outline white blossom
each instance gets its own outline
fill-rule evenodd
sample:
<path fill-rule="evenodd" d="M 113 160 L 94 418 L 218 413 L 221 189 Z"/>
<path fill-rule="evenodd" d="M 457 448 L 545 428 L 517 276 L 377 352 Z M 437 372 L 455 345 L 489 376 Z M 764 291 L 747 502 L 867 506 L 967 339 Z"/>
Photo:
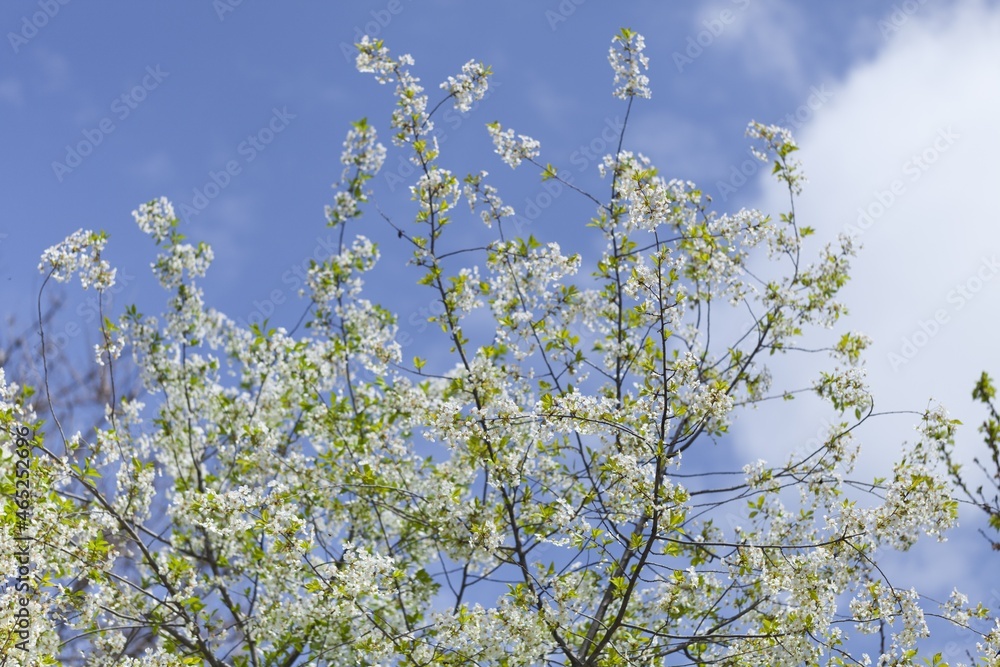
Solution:
<path fill-rule="evenodd" d="M 107 242 L 107 235 L 103 232 L 96 232 L 80 229 L 69 236 L 62 242 L 49 248 L 43 253 L 38 268 L 41 273 L 49 272 L 53 278 L 60 282 L 65 282 L 71 279 L 74 273 L 78 272 L 83 289 L 93 286 L 100 292 L 114 286 L 116 272 L 107 261 L 101 258 L 101 254 Z"/>
<path fill-rule="evenodd" d="M 341 155 L 341 163 L 348 167 L 354 166 L 361 172 L 373 176 L 379 172 L 386 156 L 386 147 L 377 141 L 377 131 L 364 120 L 353 124 L 352 128 L 348 133 L 343 144 L 344 149 Z"/>
<path fill-rule="evenodd" d="M 619 34 L 614 37 L 609 52 L 609 61 L 615 74 L 614 82 L 617 86 L 612 94 L 621 99 L 632 97 L 651 98 L 651 92 L 648 86 L 649 80 L 647 75 L 642 74 L 642 70 L 648 69 L 648 56 L 642 53 L 645 45 L 643 36 L 628 29 L 622 29 Z"/>
<path fill-rule="evenodd" d="M 864 369 L 854 368 L 849 368 L 843 371 L 831 373 L 823 373 L 820 380 L 815 384 L 815 388 L 819 395 L 828 398 L 836 409 L 843 410 L 850 408 L 865 409 L 871 404 L 871 397 L 865 379 L 866 373 Z"/>
<path fill-rule="evenodd" d="M 448 91 L 455 99 L 455 108 L 463 113 L 471 110 L 473 104 L 484 97 L 488 88 L 488 78 L 491 73 L 490 68 L 482 63 L 471 60 L 462 66 L 462 73 L 455 77 L 449 76 L 447 81 L 441 84 L 441 88 Z"/>
<path fill-rule="evenodd" d="M 359 52 L 356 58 L 356 67 L 359 72 L 374 73 L 379 83 L 383 84 L 391 81 L 396 64 L 389 56 L 389 52 L 381 40 L 372 40 L 366 33 L 357 47 Z"/>
<path fill-rule="evenodd" d="M 177 224 L 177 219 L 172 205 L 164 196 L 142 205 L 132 212 L 133 217 L 141 230 L 151 236 L 158 245 L 168 238 Z"/>
<path fill-rule="evenodd" d="M 500 155 L 502 160 L 513 169 L 520 165 L 523 160 L 531 160 L 539 155 L 540 143 L 532 138 L 525 135 L 518 135 L 517 139 L 514 138 L 514 133 L 512 129 L 503 130 L 498 122 L 488 123 L 487 128 L 495 146 L 495 152 Z"/>

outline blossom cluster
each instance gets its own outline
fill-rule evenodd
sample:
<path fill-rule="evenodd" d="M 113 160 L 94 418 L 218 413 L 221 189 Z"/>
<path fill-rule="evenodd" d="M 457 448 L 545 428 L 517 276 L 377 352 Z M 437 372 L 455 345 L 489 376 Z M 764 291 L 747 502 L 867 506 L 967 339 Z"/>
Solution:
<path fill-rule="evenodd" d="M 176 227 L 178 223 L 172 204 L 164 196 L 137 207 L 132 216 L 142 232 L 150 235 L 156 244 L 160 244 L 169 237 Z"/>
<path fill-rule="evenodd" d="M 470 60 L 462 67 L 462 72 L 456 77 L 449 76 L 447 80 L 439 86 L 455 98 L 455 108 L 462 113 L 470 111 L 474 103 L 484 97 L 488 88 L 488 78 L 492 72 L 490 68 L 481 62 Z"/>
<path fill-rule="evenodd" d="M 385 160 L 386 150 L 384 146 L 377 141 L 377 133 L 374 127 L 370 126 L 364 118 L 360 122 L 354 123 L 352 129 L 348 132 L 343 145 L 344 149 L 341 156 L 341 163 L 348 167 L 353 166 L 361 172 L 373 175 L 377 174 Z"/>
<path fill-rule="evenodd" d="M 393 137 L 394 143 L 400 146 L 418 141 L 422 136 L 430 134 L 433 129 L 433 124 L 427 111 L 427 95 L 423 94 L 423 88 L 419 83 L 420 79 L 412 74 L 409 69 L 415 63 L 411 55 L 405 54 L 394 60 L 381 40 L 373 41 L 368 35 L 364 35 L 361 42 L 356 45 L 359 51 L 356 61 L 356 68 L 361 72 L 374 74 L 378 82 L 382 84 L 396 81 L 395 95 L 398 103 L 392 114 L 392 126 L 398 130 Z"/>
<path fill-rule="evenodd" d="M 493 122 L 486 125 L 495 147 L 495 151 L 507 165 L 514 169 L 524 160 L 531 160 L 539 155 L 540 143 L 527 135 L 519 135 L 515 139 L 513 130 L 509 128 L 504 131 L 498 122 Z"/>
<path fill-rule="evenodd" d="M 651 98 L 648 76 L 642 73 L 643 69 L 648 69 L 648 56 L 642 53 L 645 47 L 644 36 L 628 29 L 622 29 L 619 34 L 614 37 L 608 58 L 615 75 L 614 83 L 617 87 L 613 91 L 614 96 L 623 99 L 632 97 Z"/>
<path fill-rule="evenodd" d="M 815 385 L 815 390 L 819 395 L 828 399 L 835 408 L 842 411 L 848 409 L 865 410 L 871 405 L 871 395 L 865 381 L 866 370 L 857 368 L 849 368 L 831 373 L 823 372 L 821 378 Z"/>
<path fill-rule="evenodd" d="M 101 258 L 101 254 L 107 244 L 107 233 L 80 229 L 70 235 L 62 242 L 46 250 L 42 255 L 38 268 L 42 273 L 46 272 L 59 282 L 68 282 L 78 271 L 82 287 L 86 289 L 92 286 L 100 292 L 114 286 L 116 272 L 107 261 Z"/>
<path fill-rule="evenodd" d="M 780 126 L 763 124 L 758 122 L 751 122 L 748 126 L 746 133 L 749 137 L 761 140 L 766 148 L 751 147 L 751 152 L 759 159 L 764 162 L 770 162 L 772 154 L 775 158 L 775 164 L 774 173 L 778 179 L 786 183 L 793 195 L 800 194 L 805 179 L 801 172 L 801 164 L 796 160 L 789 158 L 790 153 L 798 150 L 798 146 L 788 129 Z"/>
<path fill-rule="evenodd" d="M 356 45 L 359 52 L 356 58 L 356 67 L 359 72 L 373 73 L 380 84 L 392 82 L 397 63 L 390 57 L 388 49 L 382 40 L 373 40 L 368 35 L 364 35 L 360 43 Z"/>
<path fill-rule="evenodd" d="M 377 130 L 368 123 L 366 118 L 353 123 L 345 139 L 340 160 L 345 166 L 340 183 L 334 184 L 334 189 L 339 188 L 334 196 L 334 204 L 325 207 L 328 224 L 334 227 L 362 214 L 361 205 L 368 200 L 368 193 L 365 189 L 365 183 L 379 172 L 385 160 L 386 148 L 377 141 Z"/>

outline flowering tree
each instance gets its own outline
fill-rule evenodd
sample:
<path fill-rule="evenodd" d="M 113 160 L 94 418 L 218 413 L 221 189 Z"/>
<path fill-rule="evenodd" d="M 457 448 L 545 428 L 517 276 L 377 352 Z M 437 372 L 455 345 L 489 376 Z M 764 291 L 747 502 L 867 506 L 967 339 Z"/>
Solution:
<path fill-rule="evenodd" d="M 428 97 L 412 71 L 413 59 L 366 38 L 358 46 L 357 67 L 394 86 L 393 138 L 415 165 L 413 222 L 386 221 L 412 254 L 417 286 L 439 300 L 440 353 L 404 360 L 393 315 L 365 298 L 362 285 L 380 258 L 375 243 L 350 229 L 374 195 L 366 186 L 386 158 L 373 125 L 358 121 L 346 136 L 343 178 L 326 218 L 340 237 L 338 252 L 311 267 L 303 294 L 310 302 L 307 336 L 268 326 L 245 328 L 205 304 L 199 283 L 214 258 L 208 245 L 188 243 L 167 200 L 146 202 L 132 215 L 160 250 L 152 269 L 170 297 L 160 318 L 130 308 L 116 322 L 103 315 L 95 361 L 113 370 L 127 348 L 141 372 L 146 394 L 128 401 L 111 385 L 104 426 L 87 435 L 62 429 L 56 395 L 44 435 L 22 389 L 0 377 L 0 418 L 11 437 L 3 444 L 4 474 L 3 571 L 16 573 L 0 598 L 0 643 L 10 664 L 163 665 L 452 665 L 869 664 L 910 664 L 928 625 L 916 591 L 895 588 L 874 560 L 880 548 L 908 549 L 922 533 L 937 537 L 955 522 L 956 504 L 936 466 L 936 448 L 952 439 L 954 424 L 938 409 L 922 415 L 918 437 L 886 480 L 851 481 L 854 427 L 874 415 L 859 365 L 867 338 L 847 332 L 826 348 L 835 363 L 813 386 L 842 416 L 822 445 L 774 464 L 721 461 L 704 447 L 721 446 L 734 413 L 771 398 L 790 398 L 798 389 L 772 391 L 764 358 L 803 352 L 796 342 L 809 325 L 833 326 L 844 309 L 836 300 L 853 250 L 848 238 L 823 249 L 814 265 L 803 259 L 803 241 L 812 231 L 797 222 L 793 203 L 803 183 L 788 131 L 752 122 L 747 132 L 790 193 L 789 209 L 776 220 L 754 210 L 719 215 L 692 183 L 664 180 L 644 155 L 625 149 L 631 104 L 650 95 L 641 35 L 622 29 L 609 49 L 616 95 L 627 106 L 618 148 L 598 165 L 608 187 L 602 196 L 582 191 L 540 160 L 539 142 L 494 122 L 487 127 L 501 159 L 513 169 L 528 163 L 593 203 L 592 233 L 604 246 L 596 257 L 564 254 L 558 244 L 518 235 L 514 214 L 484 171 L 460 178 L 442 166 Z M 116 274 L 102 257 L 106 235 L 80 230 L 42 255 L 46 282 L 79 276 L 84 288 L 108 289 Z M 459 110 L 468 110 L 487 90 L 490 68 L 471 61 L 440 87 Z M 464 197 L 490 238 L 480 249 L 455 247 L 447 228 L 469 216 L 458 206 Z M 955 596 L 942 612 L 959 624 L 989 613 Z M 752 315 L 753 327 L 735 334 L 717 321 L 735 307 Z M 978 651 L 991 663 L 1000 646 L 1000 625 L 980 637 Z M 491 319 L 491 333 L 478 340 L 473 320 Z"/>

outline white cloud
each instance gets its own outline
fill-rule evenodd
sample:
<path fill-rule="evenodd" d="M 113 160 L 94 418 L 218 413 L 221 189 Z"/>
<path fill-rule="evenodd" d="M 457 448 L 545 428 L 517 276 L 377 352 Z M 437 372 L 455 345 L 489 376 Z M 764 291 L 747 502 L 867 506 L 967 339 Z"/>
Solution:
<path fill-rule="evenodd" d="M 1000 11 L 978 2 L 964 2 L 945 13 L 924 7 L 899 25 L 873 59 L 849 70 L 833 97 L 798 134 L 809 183 L 797 206 L 799 223 L 816 227 L 821 241 L 856 227 L 864 246 L 851 271 L 852 280 L 842 295 L 852 314 L 839 327 L 867 332 L 875 341 L 867 356 L 870 384 L 879 410 L 923 410 L 933 396 L 966 424 L 960 431 L 961 459 L 970 460 L 980 438 L 974 429 L 985 413 L 971 402 L 971 388 L 983 369 L 1000 375 L 1000 356 L 995 329 L 1000 292 L 1000 223 L 993 198 L 998 176 L 1000 94 L 995 67 L 1000 63 Z M 797 401 L 737 422 L 738 439 L 753 456 L 792 450 L 793 442 L 777 449 L 760 435 L 764 420 L 781 418 L 785 435 L 799 439 L 812 437 L 822 416 L 807 410 L 794 411 Z M 899 452 L 898 443 L 916 436 L 909 428 L 918 418 L 911 415 L 877 421 L 859 434 L 864 442 L 865 470 L 884 469 Z M 775 387 L 807 385 L 814 378 L 797 365 L 784 364 Z M 783 210 L 788 195 L 769 185 L 758 206 L 774 214 Z"/>

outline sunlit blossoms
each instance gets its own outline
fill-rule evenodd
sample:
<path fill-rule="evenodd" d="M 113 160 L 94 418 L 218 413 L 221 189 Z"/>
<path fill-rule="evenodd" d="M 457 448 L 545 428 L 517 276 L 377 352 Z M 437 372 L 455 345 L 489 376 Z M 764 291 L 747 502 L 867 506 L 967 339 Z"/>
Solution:
<path fill-rule="evenodd" d="M 397 63 L 389 56 L 389 52 L 381 40 L 372 40 L 368 35 L 364 35 L 361 41 L 357 46 L 359 52 L 356 58 L 356 67 L 358 71 L 374 73 L 379 83 L 387 83 L 391 81 Z"/>
<path fill-rule="evenodd" d="M 150 235 L 157 244 L 162 243 L 171 233 L 177 225 L 177 219 L 172 205 L 164 196 L 141 205 L 135 210 L 132 215 L 140 230 Z"/>
<path fill-rule="evenodd" d="M 529 160 L 539 156 L 540 143 L 527 135 L 519 135 L 515 138 L 513 129 L 504 130 L 497 121 L 486 125 L 495 147 L 495 151 L 508 166 L 515 169 L 524 160 Z"/>
<path fill-rule="evenodd" d="M 449 76 L 447 81 L 439 86 L 455 98 L 454 105 L 459 112 L 467 112 L 471 110 L 473 104 L 484 97 L 488 88 L 488 78 L 492 72 L 490 68 L 482 63 L 471 60 L 462 66 L 462 73 L 456 77 Z"/>
<path fill-rule="evenodd" d="M 367 200 L 366 182 L 380 171 L 386 157 L 386 147 L 377 141 L 377 132 L 374 127 L 368 124 L 367 119 L 362 119 L 353 124 L 344 141 L 340 160 L 345 167 L 341 176 L 341 182 L 334 184 L 334 188 L 343 187 L 334 194 L 334 205 L 325 207 L 328 223 L 335 226 L 361 214 L 360 205 Z"/>
<path fill-rule="evenodd" d="M 419 78 L 414 76 L 409 69 L 414 63 L 413 59 L 408 53 L 393 59 L 381 40 L 374 41 L 366 34 L 358 45 L 359 53 L 356 59 L 356 68 L 361 72 L 374 74 L 378 82 L 383 84 L 396 81 L 397 85 L 395 91 L 397 105 L 392 114 L 392 126 L 398 130 L 392 140 L 398 145 L 419 141 L 421 136 L 429 134 L 434 127 L 427 112 L 427 95 L 422 94 L 424 89 L 419 83 Z"/>
<path fill-rule="evenodd" d="M 821 378 L 814 387 L 819 395 L 827 398 L 837 410 L 844 410 L 851 408 L 862 410 L 867 409 L 871 401 L 871 397 L 864 379 L 864 369 L 850 368 L 832 373 L 823 373 Z"/>
<path fill-rule="evenodd" d="M 631 227 L 639 229 L 652 230 L 671 220 L 671 214 L 678 209 L 678 200 L 683 197 L 672 184 L 668 185 L 658 174 L 648 158 L 642 154 L 636 155 L 629 151 L 624 151 L 616 156 L 606 155 L 598 166 L 601 177 L 612 174 L 620 188 L 620 199 L 628 204 L 628 222 Z"/>
<path fill-rule="evenodd" d="M 359 172 L 372 175 L 377 174 L 385 160 L 386 150 L 384 146 L 377 142 L 377 133 L 374 127 L 370 126 L 365 118 L 355 124 L 348 133 L 343 145 L 344 149 L 341 155 L 341 163 L 348 168 L 355 167 Z"/>
<path fill-rule="evenodd" d="M 449 170 L 437 166 L 419 177 L 417 183 L 410 188 L 414 200 L 418 201 L 422 215 L 429 218 L 433 215 L 443 214 L 455 206 L 461 195 L 461 189 L 458 180 Z"/>
<path fill-rule="evenodd" d="M 92 286 L 100 292 L 114 285 L 116 270 L 105 260 L 100 257 L 107 243 L 107 235 L 103 232 L 96 232 L 81 229 L 68 236 L 64 241 L 46 250 L 43 254 L 38 268 L 41 272 L 50 274 L 56 281 L 67 282 L 78 272 L 82 287 L 86 289 Z"/>
<path fill-rule="evenodd" d="M 613 95 L 621 99 L 626 99 L 631 97 L 650 98 L 649 79 L 642 71 L 648 69 L 648 57 L 642 53 L 645 47 L 644 36 L 627 29 L 622 29 L 619 34 L 614 37 L 608 58 L 615 75 L 614 81 L 615 87 Z"/>
<path fill-rule="evenodd" d="M 793 195 L 801 193 L 804 177 L 801 173 L 799 162 L 788 157 L 791 153 L 798 150 L 798 146 L 788 129 L 774 125 L 766 125 L 756 122 L 750 122 L 746 132 L 747 136 L 764 141 L 766 149 L 752 147 L 751 150 L 756 157 L 765 163 L 771 161 L 773 153 L 775 167 L 774 172 L 777 178 L 788 185 Z"/>
<path fill-rule="evenodd" d="M 919 663 L 938 623 L 959 632 L 976 664 L 996 664 L 1000 627 L 994 613 L 959 590 L 938 607 L 895 579 L 881 559 L 887 549 L 906 551 L 922 538 L 944 539 L 959 515 L 938 451 L 953 446 L 957 423 L 939 406 L 922 413 L 917 437 L 876 480 L 854 471 L 873 403 L 862 368 L 867 337 L 842 331 L 816 346 L 805 341 L 821 325 L 838 328 L 853 245 L 847 240 L 816 249 L 791 209 L 771 215 L 756 210 L 719 211 L 692 182 L 662 177 L 623 123 L 617 152 L 599 161 L 600 189 L 592 194 L 546 165 L 541 177 L 566 191 L 525 234 L 517 179 L 502 189 L 480 170 L 465 174 L 441 156 L 431 117 L 450 98 L 465 113 L 484 95 L 489 68 L 470 60 L 430 105 L 408 56 L 393 58 L 382 43 L 365 37 L 358 46 L 357 69 L 396 84 L 383 119 L 415 168 L 404 189 L 387 193 L 373 179 L 386 158 L 373 121 L 359 120 L 347 133 L 325 221 L 337 239 L 301 278 L 301 316 L 244 324 L 214 309 L 201 284 L 217 254 L 177 220 L 166 198 L 141 204 L 132 216 L 149 239 L 153 273 L 166 293 L 166 306 L 152 316 L 133 306 L 99 323 L 93 357 L 102 380 L 120 378 L 126 350 L 142 384 L 132 393 L 109 381 L 98 388 L 102 409 L 83 427 L 44 383 L 56 418 L 35 430 L 32 395 L 0 369 L 0 424 L 30 437 L 32 493 L 17 495 L 17 466 L 3 466 L 0 481 L 14 498 L 30 497 L 33 534 L 24 650 L 1 649 L 12 664 L 150 667 L 300 665 L 722 665 L 729 667 Z M 825 399 L 838 414 L 812 443 L 803 443 L 777 419 L 767 435 L 785 455 L 775 462 L 742 452 L 729 432 L 743 410 L 783 403 L 806 390 Z M 110 286 L 105 234 L 79 231 L 44 253 L 40 269 L 61 281 L 79 271 L 83 285 Z M 649 97 L 643 36 L 625 29 L 611 43 L 616 97 Z M 753 123 L 749 132 L 794 203 L 803 182 L 787 130 Z M 812 386 L 772 388 L 771 358 L 799 359 L 813 350 L 829 355 Z M 539 142 L 492 122 L 487 131 L 505 164 L 537 163 Z M 12 573 L 22 517 L 14 510 L 2 516 L 0 563 Z M 20 629 L 18 596 L 0 590 L 0 641 Z M 0 459 L 16 457 L 9 438 L 0 443 Z M 586 209 L 561 208 L 577 195 Z"/>

